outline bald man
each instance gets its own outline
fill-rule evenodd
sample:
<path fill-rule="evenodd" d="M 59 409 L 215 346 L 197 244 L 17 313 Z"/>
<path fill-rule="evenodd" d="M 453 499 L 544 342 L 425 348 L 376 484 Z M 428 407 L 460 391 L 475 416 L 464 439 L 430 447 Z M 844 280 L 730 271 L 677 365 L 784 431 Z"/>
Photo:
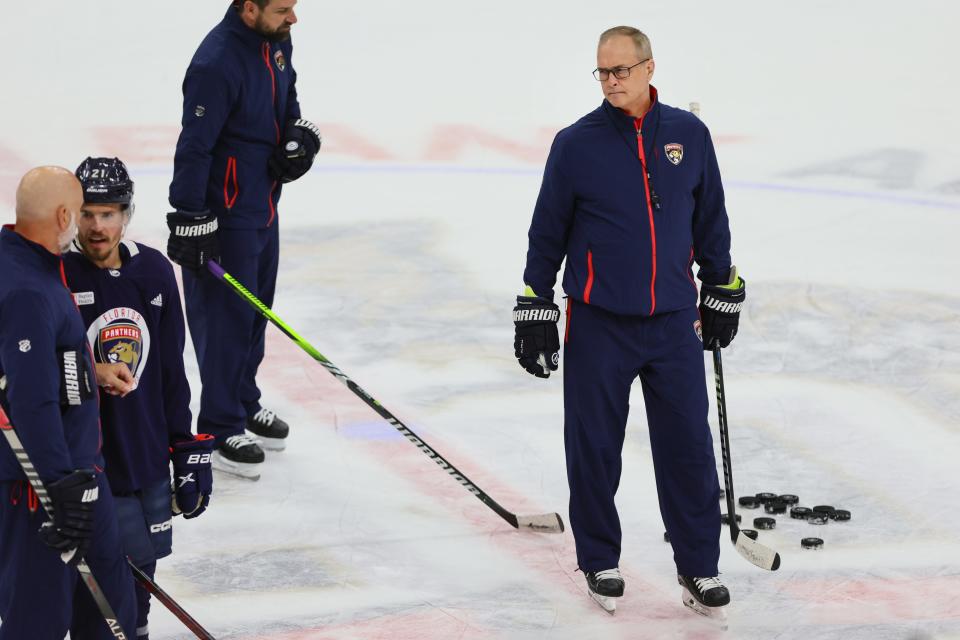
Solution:
<path fill-rule="evenodd" d="M 16 193 L 16 223 L 0 229 L 0 388 L 0 400 L 54 504 L 52 520 L 45 515 L 13 452 L 4 445 L 0 449 L 0 640 L 25 639 L 62 640 L 69 630 L 73 640 L 115 638 L 73 567 L 84 557 L 125 630 L 134 630 L 136 611 L 132 575 L 121 552 L 113 500 L 104 476 L 93 366 L 81 317 L 63 280 L 61 251 L 72 241 L 83 196 L 80 183 L 70 171 L 59 167 L 39 167 L 25 174 Z"/>

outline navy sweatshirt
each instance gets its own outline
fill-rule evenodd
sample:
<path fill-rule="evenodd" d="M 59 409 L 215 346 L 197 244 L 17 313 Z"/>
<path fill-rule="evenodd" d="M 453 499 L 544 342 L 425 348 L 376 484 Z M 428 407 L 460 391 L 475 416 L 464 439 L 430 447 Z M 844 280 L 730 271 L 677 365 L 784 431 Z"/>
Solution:
<path fill-rule="evenodd" d="M 64 255 L 66 279 L 82 315 L 87 337 L 97 363 L 120 362 L 127 364 L 137 381 L 137 388 L 122 398 L 100 393 L 101 415 L 106 472 L 113 494 L 127 494 L 152 486 L 169 476 L 170 444 L 194 439 L 191 433 L 190 391 L 184 369 L 183 356 L 185 329 L 179 294 L 172 267 L 160 252 L 141 244 L 125 240 L 120 245 L 122 265 L 119 269 L 98 268 L 82 254 L 75 243 L 72 251 Z"/>
<path fill-rule="evenodd" d="M 7 378 L 5 409 L 30 459 L 45 483 L 50 483 L 80 468 L 102 468 L 98 409 L 95 392 L 78 405 L 61 404 L 61 367 L 57 352 L 75 350 L 86 363 L 79 363 L 89 372 L 91 388 L 96 384 L 82 321 L 64 280 L 61 257 L 17 234 L 10 225 L 0 231 L 0 375 Z M 23 480 L 25 476 L 11 450 L 4 442 L 0 447 L 0 481 Z"/>
<path fill-rule="evenodd" d="M 710 284 L 726 283 L 730 266 L 730 233 L 719 169 L 708 129 L 697 117 L 683 110 L 661 104 L 651 86 L 652 108 L 641 118 L 635 119 L 604 101 L 601 106 L 557 134 L 549 154 L 530 229 L 524 282 L 538 295 L 551 298 L 562 259 L 567 258 L 562 290 L 575 299 L 623 315 L 654 315 L 697 305 L 697 290 L 692 271 L 693 261 L 699 265 L 698 278 Z"/>
<path fill-rule="evenodd" d="M 296 91 L 296 73 L 292 65 L 292 44 L 289 39 L 280 43 L 271 43 L 245 25 L 233 9 L 229 8 L 224 18 L 201 42 L 187 70 L 183 84 L 182 130 L 176 147 L 173 178 L 169 191 L 169 201 L 177 210 L 199 214 L 210 212 L 218 215 L 220 226 L 228 228 L 265 228 L 273 223 L 282 187 L 267 174 L 267 160 L 281 139 L 286 121 L 301 117 Z"/>

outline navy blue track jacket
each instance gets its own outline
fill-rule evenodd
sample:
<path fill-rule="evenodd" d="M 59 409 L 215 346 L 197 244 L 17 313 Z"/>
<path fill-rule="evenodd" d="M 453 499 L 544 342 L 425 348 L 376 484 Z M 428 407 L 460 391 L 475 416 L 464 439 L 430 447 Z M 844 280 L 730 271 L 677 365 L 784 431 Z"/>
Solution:
<path fill-rule="evenodd" d="M 72 251 L 64 255 L 66 280 L 77 303 L 96 362 L 124 362 L 138 381 L 136 389 L 122 398 L 103 393 L 100 398 L 106 472 L 113 493 L 123 495 L 148 488 L 169 477 L 170 445 L 194 439 L 191 433 L 190 391 L 183 364 L 185 330 L 179 293 L 171 264 L 159 251 L 125 239 L 120 246 L 122 265 L 119 269 L 101 269 L 88 260 L 74 243 Z"/>
<path fill-rule="evenodd" d="M 726 283 L 730 266 L 730 235 L 720 175 L 709 131 L 697 117 L 683 110 L 661 104 L 651 86 L 652 107 L 643 117 L 636 120 L 607 102 L 557 134 L 546 163 L 543 180 L 529 232 L 529 245 L 524 281 L 537 295 L 552 298 L 557 272 L 566 256 L 563 291 L 573 298 L 623 315 L 654 315 L 697 305 L 697 290 L 691 267 L 695 260 L 700 267 L 697 277 L 709 284 Z"/>
<path fill-rule="evenodd" d="M 61 405 L 61 368 L 58 351 L 74 350 L 79 353 L 89 374 L 91 387 L 96 384 L 93 367 L 82 321 L 65 282 L 61 257 L 19 235 L 8 225 L 0 231 L 0 375 L 7 378 L 5 409 L 41 479 L 46 483 L 59 479 L 79 468 L 102 468 L 98 404 L 93 394 L 78 405 Z M 0 482 L 22 480 L 25 476 L 11 449 L 4 442 L 0 447 Z"/>
<path fill-rule="evenodd" d="M 267 171 L 267 160 L 279 143 L 286 121 L 301 117 L 296 91 L 296 73 L 292 65 L 292 44 L 289 39 L 280 43 L 271 43 L 245 25 L 233 9 L 229 7 L 224 19 L 208 33 L 196 51 L 184 78 L 182 129 L 175 152 L 174 174 L 169 193 L 170 204 L 179 211 L 201 214 L 209 211 L 218 215 L 220 226 L 228 228 L 264 228 L 273 223 L 282 186 L 270 178 Z"/>

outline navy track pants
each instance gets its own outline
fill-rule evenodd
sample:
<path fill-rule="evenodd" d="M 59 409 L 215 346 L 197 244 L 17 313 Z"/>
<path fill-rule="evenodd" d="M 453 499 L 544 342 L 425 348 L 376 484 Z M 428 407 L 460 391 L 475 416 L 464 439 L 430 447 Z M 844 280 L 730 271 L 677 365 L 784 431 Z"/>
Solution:
<path fill-rule="evenodd" d="M 569 516 L 575 540 L 579 567 L 584 571 L 598 571 L 619 566 L 622 535 L 615 499 L 621 476 L 623 447 L 631 387 L 637 376 L 641 381 L 647 417 L 660 510 L 672 546 L 678 574 L 701 577 L 718 576 L 720 524 L 719 484 L 708 417 L 708 406 L 702 341 L 698 337 L 699 317 L 696 307 L 648 317 L 619 315 L 568 298 L 568 319 L 564 350 L 565 449 L 570 493 Z"/>
<path fill-rule="evenodd" d="M 260 410 L 260 391 L 256 383 L 256 374 L 264 355 L 264 339 L 267 320 L 227 286 L 207 272 L 196 275 L 184 269 L 183 280 L 187 319 L 198 360 L 202 387 L 197 432 L 215 435 L 218 446 L 229 436 L 241 434 L 245 429 L 246 418 Z M 220 229 L 221 266 L 267 306 L 272 307 L 276 285 L 279 257 L 278 224 L 276 220 L 270 227 L 263 229 Z"/>
<path fill-rule="evenodd" d="M 31 514 L 28 505 L 28 496 L 24 482 L 0 482 L 0 620 L 0 640 L 62 640 L 69 629 L 72 640 L 104 640 L 114 638 L 77 571 L 61 562 L 59 553 L 43 544 L 37 532 L 46 518 L 41 507 Z M 92 544 L 86 560 L 125 632 L 135 634 L 137 611 L 132 574 L 122 553 L 113 499 L 105 475 L 99 473 L 99 496 L 94 509 L 95 525 Z"/>

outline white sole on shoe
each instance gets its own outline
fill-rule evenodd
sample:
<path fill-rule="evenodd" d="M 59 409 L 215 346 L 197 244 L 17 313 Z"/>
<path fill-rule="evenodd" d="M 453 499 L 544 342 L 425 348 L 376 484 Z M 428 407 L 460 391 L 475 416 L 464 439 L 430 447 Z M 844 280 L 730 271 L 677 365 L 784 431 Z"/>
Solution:
<path fill-rule="evenodd" d="M 247 430 L 246 433 L 257 440 L 262 449 L 272 451 L 284 451 L 286 448 L 286 439 L 272 438 L 261 436 L 256 434 L 251 431 Z"/>
<path fill-rule="evenodd" d="M 588 592 L 591 598 L 606 612 L 611 615 L 615 614 L 617 605 L 616 602 L 617 598 L 601 595 L 589 590 L 588 587 Z"/>
<path fill-rule="evenodd" d="M 241 463 L 230 460 L 221 455 L 219 451 L 215 451 L 211 457 L 211 461 L 213 469 L 239 477 L 250 480 L 255 481 L 259 480 L 262 463 Z"/>
<path fill-rule="evenodd" d="M 685 606 L 699 615 L 709 620 L 710 622 L 719 626 L 725 631 L 728 627 L 728 620 L 726 610 L 726 606 L 714 607 L 709 607 L 699 602 L 689 591 L 686 587 L 682 587 L 682 601 Z"/>

